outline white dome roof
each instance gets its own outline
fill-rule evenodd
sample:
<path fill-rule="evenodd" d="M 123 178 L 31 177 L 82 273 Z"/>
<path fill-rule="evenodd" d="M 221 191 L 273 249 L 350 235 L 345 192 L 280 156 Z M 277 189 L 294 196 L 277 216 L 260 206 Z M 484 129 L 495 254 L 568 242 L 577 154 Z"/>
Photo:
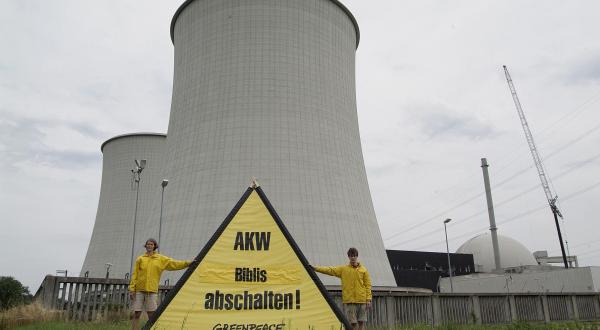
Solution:
<path fill-rule="evenodd" d="M 490 232 L 473 237 L 457 249 L 456 253 L 472 254 L 473 256 L 476 270 L 480 272 L 491 272 L 495 267 L 494 257 L 491 236 Z M 500 262 L 502 268 L 515 267 L 529 265 L 537 265 L 536 260 L 531 252 L 521 243 L 507 236 L 498 235 L 498 242 L 500 253 Z"/>

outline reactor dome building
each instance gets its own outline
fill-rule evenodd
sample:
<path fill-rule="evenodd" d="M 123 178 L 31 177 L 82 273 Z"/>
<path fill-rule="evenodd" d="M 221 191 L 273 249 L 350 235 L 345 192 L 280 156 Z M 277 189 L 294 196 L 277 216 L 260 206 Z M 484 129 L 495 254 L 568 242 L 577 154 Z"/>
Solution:
<path fill-rule="evenodd" d="M 252 177 L 256 177 L 288 229 L 312 265 L 334 265 L 347 263 L 345 252 L 353 245 L 371 274 L 373 284 L 379 286 L 396 286 L 388 261 L 373 207 L 362 154 L 357 117 L 355 82 L 355 53 L 359 38 L 359 29 L 353 15 L 338 0 L 187 0 L 176 12 L 171 23 L 171 35 L 174 46 L 174 77 L 172 102 L 164 153 L 158 157 L 162 176 L 151 183 L 141 183 L 154 188 L 153 203 L 138 220 L 143 219 L 145 233 L 136 233 L 136 237 L 147 235 L 157 237 L 161 204 L 161 179 L 170 180 L 164 192 L 161 240 L 161 253 L 180 259 L 190 259 L 200 251 L 243 193 Z M 101 275 L 90 261 L 103 259 L 92 255 L 105 253 L 96 241 L 104 240 L 120 228 L 132 228 L 133 213 L 114 214 L 110 221 L 100 217 L 105 189 L 104 176 L 108 170 L 104 168 L 98 217 L 82 273 L 89 269 L 93 275 Z M 336 278 L 322 277 L 324 284 L 340 284 Z M 182 274 L 169 272 L 162 276 L 173 281 Z M 136 157 L 150 158 L 132 151 L 128 164 Z M 114 276 L 123 276 L 127 263 Z M 130 250 L 124 249 L 128 262 Z M 135 254 L 144 252 L 140 245 Z"/>
<path fill-rule="evenodd" d="M 467 254 L 472 254 L 475 266 L 477 272 L 491 273 L 495 268 L 494 259 L 494 254 L 492 244 L 492 239 L 490 233 L 483 233 L 472 238 L 461 245 L 456 251 L 456 253 Z M 502 235 L 497 235 L 501 253 L 501 269 L 515 267 L 536 265 L 538 264 L 532 253 L 521 243 L 510 237 Z"/>

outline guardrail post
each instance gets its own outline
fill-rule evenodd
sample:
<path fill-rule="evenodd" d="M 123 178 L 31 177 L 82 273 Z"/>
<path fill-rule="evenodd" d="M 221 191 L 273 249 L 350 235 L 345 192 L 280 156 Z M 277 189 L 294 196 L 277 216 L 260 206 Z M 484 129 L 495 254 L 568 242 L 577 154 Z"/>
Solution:
<path fill-rule="evenodd" d="M 480 324 L 482 323 L 481 316 L 481 309 L 479 301 L 479 296 L 475 295 L 472 295 L 471 297 L 473 309 L 473 313 L 474 319 L 475 324 Z"/>
<path fill-rule="evenodd" d="M 600 319 L 600 295 L 597 295 L 596 293 L 596 300 L 594 304 L 594 310 L 595 314 L 594 315 L 596 320 L 599 319 Z"/>
<path fill-rule="evenodd" d="M 387 327 L 391 327 L 395 325 L 395 297 L 391 296 L 386 296 L 385 299 L 386 317 Z"/>
<path fill-rule="evenodd" d="M 547 323 L 551 322 L 550 321 L 550 316 L 548 304 L 547 295 L 543 295 L 541 296 L 543 315 L 544 313 L 544 321 Z"/>
<path fill-rule="evenodd" d="M 508 296 L 509 310 L 510 314 L 510 318 L 512 322 L 516 322 L 518 321 L 518 317 L 516 305 L 516 301 L 515 296 L 511 294 L 511 295 Z"/>
<path fill-rule="evenodd" d="M 441 309 L 440 298 L 438 295 L 432 295 L 432 304 L 433 320 L 433 324 L 435 325 L 439 325 L 443 324 Z"/>
<path fill-rule="evenodd" d="M 575 295 L 571 295 L 571 300 L 573 313 L 572 318 L 575 320 L 579 320 L 579 314 L 577 302 L 577 296 Z"/>
<path fill-rule="evenodd" d="M 47 275 L 42 283 L 43 289 L 41 298 L 42 304 L 45 308 L 49 308 L 49 309 L 53 307 L 54 294 L 55 288 L 57 282 L 57 278 L 54 276 Z"/>

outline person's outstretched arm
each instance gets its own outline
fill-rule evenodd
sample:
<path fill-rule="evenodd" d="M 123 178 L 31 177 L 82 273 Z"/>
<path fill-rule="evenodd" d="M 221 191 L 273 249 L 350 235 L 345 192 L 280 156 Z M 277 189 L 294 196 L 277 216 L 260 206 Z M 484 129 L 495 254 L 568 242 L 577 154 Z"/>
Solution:
<path fill-rule="evenodd" d="M 332 276 L 341 277 L 342 267 L 344 266 L 336 266 L 334 267 L 330 266 L 312 266 L 315 271 L 321 273 L 326 274 Z"/>
<path fill-rule="evenodd" d="M 163 268 L 170 271 L 176 270 L 180 270 L 188 267 L 191 263 L 191 261 L 187 260 L 176 260 L 168 257 L 164 257 L 163 262 Z"/>

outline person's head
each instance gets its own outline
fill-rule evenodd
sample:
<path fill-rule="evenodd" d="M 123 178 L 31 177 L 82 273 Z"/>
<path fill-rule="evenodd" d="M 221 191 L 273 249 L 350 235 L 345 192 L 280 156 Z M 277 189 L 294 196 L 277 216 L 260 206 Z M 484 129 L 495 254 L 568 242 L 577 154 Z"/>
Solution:
<path fill-rule="evenodd" d="M 145 247 L 147 252 L 154 252 L 157 248 L 158 250 L 158 245 L 157 241 L 154 238 L 150 238 L 146 240 L 144 247 Z"/>
<path fill-rule="evenodd" d="M 356 248 L 352 247 L 347 251 L 347 254 L 351 265 L 356 266 L 358 262 L 358 251 Z"/>

